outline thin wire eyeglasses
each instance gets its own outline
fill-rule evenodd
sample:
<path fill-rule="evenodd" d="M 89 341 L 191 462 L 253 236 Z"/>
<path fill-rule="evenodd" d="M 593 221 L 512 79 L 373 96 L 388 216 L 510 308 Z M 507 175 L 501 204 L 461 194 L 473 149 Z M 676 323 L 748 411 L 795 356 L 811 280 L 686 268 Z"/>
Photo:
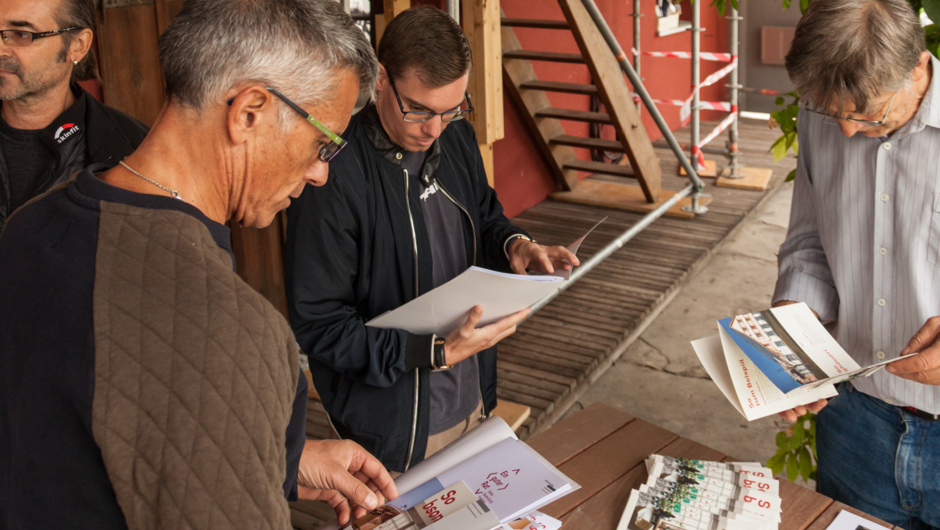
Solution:
<path fill-rule="evenodd" d="M 21 30 L 0 30 L 0 37 L 5 45 L 10 46 L 17 46 L 19 47 L 31 45 L 34 40 L 62 34 L 69 31 L 87 29 L 84 27 L 76 27 L 78 26 L 43 32 L 32 32 Z"/>
<path fill-rule="evenodd" d="M 879 127 L 884 125 L 892 107 L 895 99 L 898 93 L 896 90 L 892 97 L 882 120 L 878 121 L 857 119 L 851 116 L 841 117 L 814 109 L 804 105 L 800 106 L 809 111 L 832 119 L 849 121 L 866 126 Z"/>
<path fill-rule="evenodd" d="M 455 110 L 437 113 L 426 111 L 405 111 L 401 98 L 393 81 L 389 75 L 389 81 L 403 116 L 403 121 L 411 123 L 424 123 L 431 120 L 434 116 L 441 116 L 442 122 L 450 122 L 462 120 L 473 111 L 473 107 L 469 93 L 465 91 L 465 98 L 469 109 Z"/>
<path fill-rule="evenodd" d="M 299 106 L 275 89 L 270 87 L 265 88 L 286 103 L 290 107 L 297 112 L 313 125 L 331 140 L 331 143 L 324 145 L 319 152 L 319 159 L 324 162 L 328 163 L 339 153 L 346 144 L 345 140 L 334 133 L 323 124 L 311 116 Z"/>

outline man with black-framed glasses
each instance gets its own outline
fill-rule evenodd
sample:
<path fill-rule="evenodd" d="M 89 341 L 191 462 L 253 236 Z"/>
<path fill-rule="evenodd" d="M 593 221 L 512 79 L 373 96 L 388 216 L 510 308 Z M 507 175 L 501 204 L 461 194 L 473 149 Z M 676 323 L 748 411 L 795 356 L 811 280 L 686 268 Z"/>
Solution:
<path fill-rule="evenodd" d="M 79 86 L 77 82 L 98 78 L 93 50 L 94 6 L 91 0 L 5 0 L 0 3 L 0 157 L 0 232 L 10 214 L 25 203 L 88 165 L 108 161 L 112 165 L 132 152 L 146 135 L 147 127 L 128 115 L 101 104 Z"/>
<path fill-rule="evenodd" d="M 474 131 L 465 119 L 473 110 L 471 95 L 466 92 L 472 61 L 466 36 L 451 17 L 434 7 L 418 7 L 403 12 L 388 25 L 379 46 L 380 69 L 376 103 L 361 110 L 342 135 L 348 146 L 331 163 L 329 180 L 323 187 L 307 190 L 289 209 L 285 264 L 290 320 L 301 347 L 309 356 L 314 382 L 338 435 L 361 443 L 391 470 L 402 472 L 480 423 L 496 406 L 496 344 L 515 330 L 525 311 L 493 324 L 477 328 L 482 316 L 479 306 L 470 312 L 463 327 L 446 337 L 364 327 L 365 322 L 451 280 L 472 265 L 510 272 L 547 271 L 579 264 L 566 248 L 541 246 L 507 219 L 493 189 L 488 185 Z"/>

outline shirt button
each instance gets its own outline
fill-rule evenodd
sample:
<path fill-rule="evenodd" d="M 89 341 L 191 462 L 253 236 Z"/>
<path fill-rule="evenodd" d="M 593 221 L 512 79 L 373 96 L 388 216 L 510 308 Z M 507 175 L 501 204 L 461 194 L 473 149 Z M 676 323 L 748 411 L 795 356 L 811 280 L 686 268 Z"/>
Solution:
<path fill-rule="evenodd" d="M 889 195 L 887 194 L 882 194 L 881 197 L 880 197 L 883 202 L 887 202 L 889 199 Z"/>
<path fill-rule="evenodd" d="M 401 154 L 403 153 L 399 152 L 395 154 L 396 158 L 396 159 L 401 160 L 403 155 Z"/>
<path fill-rule="evenodd" d="M 882 307 L 883 307 L 887 304 L 886 303 L 885 299 L 881 298 L 877 300 L 877 304 Z"/>
<path fill-rule="evenodd" d="M 882 351 L 878 351 L 876 354 L 877 358 L 880 359 L 884 359 L 885 357 L 885 353 Z"/>
<path fill-rule="evenodd" d="M 887 250 L 885 247 L 881 247 L 879 250 L 879 252 L 881 255 L 885 255 L 887 254 Z"/>
<path fill-rule="evenodd" d="M 890 150 L 892 146 L 893 145 L 889 142 L 885 142 L 882 147 L 886 150 Z"/>

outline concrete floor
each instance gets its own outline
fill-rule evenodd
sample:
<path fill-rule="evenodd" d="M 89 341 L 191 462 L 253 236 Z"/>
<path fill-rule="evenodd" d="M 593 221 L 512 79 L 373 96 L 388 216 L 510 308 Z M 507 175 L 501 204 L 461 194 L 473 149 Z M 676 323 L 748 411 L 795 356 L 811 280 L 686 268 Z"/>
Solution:
<path fill-rule="evenodd" d="M 602 402 L 742 460 L 765 462 L 776 453 L 775 434 L 788 423 L 776 416 L 748 422 L 737 412 L 703 370 L 689 342 L 695 339 L 717 334 L 717 319 L 769 307 L 777 274 L 776 254 L 786 234 L 792 194 L 792 183 L 782 185 L 758 210 L 753 212 L 719 248 L 708 263 L 685 285 L 676 297 L 619 359 L 582 397 L 568 413 L 573 413 L 594 402 Z"/>

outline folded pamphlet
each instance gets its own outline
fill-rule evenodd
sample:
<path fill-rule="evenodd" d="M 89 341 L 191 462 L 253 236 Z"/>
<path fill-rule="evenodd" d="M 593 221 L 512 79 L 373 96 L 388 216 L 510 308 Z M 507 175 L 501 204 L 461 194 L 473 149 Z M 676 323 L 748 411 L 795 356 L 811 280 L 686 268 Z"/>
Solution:
<path fill-rule="evenodd" d="M 733 405 L 750 421 L 764 417 L 836 395 L 835 383 L 869 376 L 900 357 L 861 368 L 841 347 L 822 325 L 804 302 L 736 316 L 718 321 L 719 335 L 691 342 L 693 347 L 706 371 Z"/>

